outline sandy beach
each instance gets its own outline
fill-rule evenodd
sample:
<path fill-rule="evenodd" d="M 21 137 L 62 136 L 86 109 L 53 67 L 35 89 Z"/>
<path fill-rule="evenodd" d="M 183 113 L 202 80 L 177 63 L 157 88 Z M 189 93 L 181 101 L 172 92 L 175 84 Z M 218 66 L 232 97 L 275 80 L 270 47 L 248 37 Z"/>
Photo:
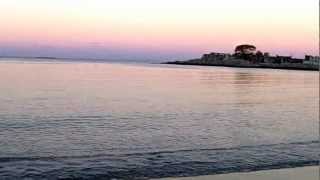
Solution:
<path fill-rule="evenodd" d="M 285 169 L 269 170 L 252 172 L 244 173 L 234 173 L 228 174 L 212 175 L 204 176 L 190 177 L 168 178 L 164 178 L 160 180 L 319 180 L 319 167 L 315 166 L 310 166 L 312 167 L 307 167 L 295 168 Z"/>

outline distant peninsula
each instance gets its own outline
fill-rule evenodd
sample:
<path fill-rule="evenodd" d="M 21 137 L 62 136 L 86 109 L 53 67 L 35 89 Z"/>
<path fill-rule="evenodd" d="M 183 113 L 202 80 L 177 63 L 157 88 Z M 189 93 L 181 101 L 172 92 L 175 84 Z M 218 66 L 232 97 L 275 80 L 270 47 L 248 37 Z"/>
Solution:
<path fill-rule="evenodd" d="M 213 52 L 208 54 L 204 54 L 201 58 L 197 59 L 193 59 L 184 61 L 177 61 L 165 62 L 164 64 L 189 65 L 214 66 L 236 67 L 243 68 L 262 68 L 281 69 L 302 70 L 306 70 L 319 71 L 319 65 L 320 57 L 316 56 L 306 55 L 304 59 L 300 59 L 289 56 L 272 56 L 267 52 L 264 53 L 260 51 L 256 51 L 256 47 L 254 45 L 244 44 L 236 47 L 234 54 L 223 53 L 219 53 Z"/>

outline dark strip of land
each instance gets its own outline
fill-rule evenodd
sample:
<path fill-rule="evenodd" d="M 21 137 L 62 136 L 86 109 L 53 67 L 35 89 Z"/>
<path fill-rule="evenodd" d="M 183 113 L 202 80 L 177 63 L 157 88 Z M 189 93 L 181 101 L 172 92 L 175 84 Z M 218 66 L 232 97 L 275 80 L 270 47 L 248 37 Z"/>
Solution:
<path fill-rule="evenodd" d="M 216 61 L 204 61 L 201 59 L 195 59 L 191 60 L 183 61 L 179 61 L 165 62 L 164 64 L 186 65 L 210 66 L 220 66 L 227 67 L 248 68 L 260 68 L 277 69 L 298 70 L 318 71 L 319 69 L 319 65 L 308 64 L 296 63 L 282 63 L 278 64 L 274 63 L 253 63 L 245 60 L 239 59 L 222 60 Z"/>

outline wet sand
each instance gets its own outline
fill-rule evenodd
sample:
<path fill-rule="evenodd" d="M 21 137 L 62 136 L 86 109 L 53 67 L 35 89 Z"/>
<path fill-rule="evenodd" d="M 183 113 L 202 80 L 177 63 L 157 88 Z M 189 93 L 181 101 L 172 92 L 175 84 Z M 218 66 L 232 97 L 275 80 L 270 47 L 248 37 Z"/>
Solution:
<path fill-rule="evenodd" d="M 181 180 L 319 180 L 319 167 L 315 166 L 310 166 L 312 167 L 307 167 L 295 168 L 285 169 L 269 170 L 252 172 L 244 173 L 235 173 L 227 174 L 213 175 L 203 176 L 191 177 L 169 178 L 164 178 L 160 180 L 176 180 L 174 179 Z"/>

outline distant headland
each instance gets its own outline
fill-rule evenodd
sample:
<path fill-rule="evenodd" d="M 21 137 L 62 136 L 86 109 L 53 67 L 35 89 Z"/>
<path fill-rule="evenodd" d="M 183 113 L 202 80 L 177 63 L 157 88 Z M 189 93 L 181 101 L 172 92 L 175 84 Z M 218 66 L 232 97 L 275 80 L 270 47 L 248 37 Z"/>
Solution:
<path fill-rule="evenodd" d="M 189 65 L 214 66 L 236 67 L 247 68 L 263 68 L 282 69 L 305 70 L 319 70 L 319 65 L 320 57 L 316 56 L 306 55 L 304 59 L 300 59 L 289 56 L 283 56 L 275 55 L 277 56 L 272 56 L 267 52 L 264 53 L 260 51 L 257 51 L 255 45 L 246 44 L 236 46 L 234 54 L 223 53 L 219 53 L 213 52 L 208 54 L 204 54 L 201 58 L 197 59 L 193 59 L 184 61 L 179 61 L 165 62 L 164 64 Z"/>

